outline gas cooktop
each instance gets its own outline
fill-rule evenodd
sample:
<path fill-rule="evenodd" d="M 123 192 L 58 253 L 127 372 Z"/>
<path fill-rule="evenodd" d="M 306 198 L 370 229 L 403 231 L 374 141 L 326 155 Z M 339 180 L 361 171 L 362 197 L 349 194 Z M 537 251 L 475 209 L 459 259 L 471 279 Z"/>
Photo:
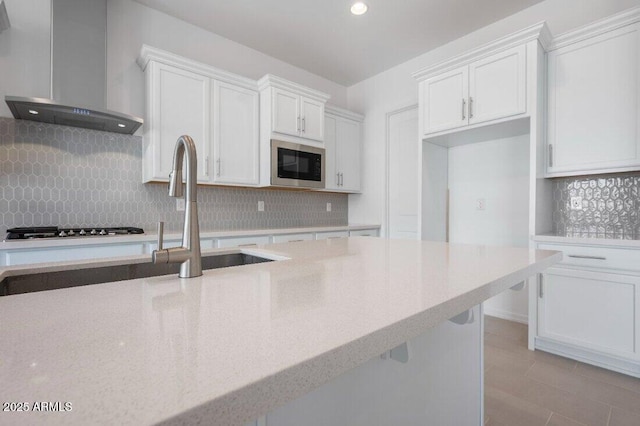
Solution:
<path fill-rule="evenodd" d="M 55 226 L 47 227 L 23 227 L 8 229 L 5 241 L 34 239 L 47 238 L 89 237 L 97 237 L 115 235 L 144 234 L 143 229 L 134 227 L 91 227 L 59 228 Z"/>

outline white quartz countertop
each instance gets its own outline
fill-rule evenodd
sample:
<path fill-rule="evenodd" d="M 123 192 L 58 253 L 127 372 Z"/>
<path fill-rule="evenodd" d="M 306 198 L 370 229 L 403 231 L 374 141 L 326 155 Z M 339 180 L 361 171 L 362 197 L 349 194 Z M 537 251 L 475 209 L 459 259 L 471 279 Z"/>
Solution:
<path fill-rule="evenodd" d="M 72 412 L 0 413 L 0 424 L 124 424 L 187 423 L 240 425 L 302 395 L 350 369 L 418 335 L 441 322 L 501 292 L 561 260 L 561 252 L 357 237 L 267 245 L 257 248 L 213 251 L 261 254 L 286 260 L 206 271 L 201 278 L 182 279 L 172 275 L 11 296 L 0 297 L 0 395 L 3 402 L 71 402 Z M 43 264 L 36 269 L 42 272 L 61 268 Z M 114 259 L 82 263 L 100 265 L 118 261 Z M 7 268 L 5 274 L 17 272 Z"/>
<path fill-rule="evenodd" d="M 590 238 L 572 237 L 568 237 L 549 234 L 533 235 L 532 240 L 536 242 L 579 245 L 586 246 L 603 246 L 627 248 L 640 248 L 640 240 L 620 239 Z"/>

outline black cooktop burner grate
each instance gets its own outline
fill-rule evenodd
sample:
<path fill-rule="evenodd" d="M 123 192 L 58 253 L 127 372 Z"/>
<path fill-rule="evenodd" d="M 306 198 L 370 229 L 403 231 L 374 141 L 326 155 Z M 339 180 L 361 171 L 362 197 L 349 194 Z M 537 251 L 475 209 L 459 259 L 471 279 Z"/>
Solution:
<path fill-rule="evenodd" d="M 47 238 L 84 237 L 94 237 L 114 235 L 120 235 L 143 234 L 143 229 L 135 227 L 91 227 L 59 228 L 55 226 L 49 226 L 45 227 L 21 227 L 8 229 L 6 240 L 21 240 Z"/>

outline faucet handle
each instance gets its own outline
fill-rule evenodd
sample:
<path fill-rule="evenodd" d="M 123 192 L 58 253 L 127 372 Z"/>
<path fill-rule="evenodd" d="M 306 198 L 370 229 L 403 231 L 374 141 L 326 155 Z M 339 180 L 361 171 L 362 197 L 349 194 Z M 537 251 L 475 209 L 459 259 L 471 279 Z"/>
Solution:
<path fill-rule="evenodd" d="M 157 250 L 162 250 L 163 248 L 163 237 L 164 223 L 163 221 L 159 221 L 157 227 Z"/>

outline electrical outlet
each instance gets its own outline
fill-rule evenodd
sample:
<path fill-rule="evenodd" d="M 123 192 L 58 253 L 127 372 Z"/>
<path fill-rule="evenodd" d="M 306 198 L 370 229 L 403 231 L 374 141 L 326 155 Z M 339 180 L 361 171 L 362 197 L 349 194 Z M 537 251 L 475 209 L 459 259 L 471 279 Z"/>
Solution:
<path fill-rule="evenodd" d="M 331 203 L 326 203 L 326 210 L 327 212 L 331 212 L 332 211 L 332 207 Z"/>
<path fill-rule="evenodd" d="M 185 199 L 183 198 L 176 198 L 176 210 L 179 211 L 185 211 Z"/>
<path fill-rule="evenodd" d="M 572 210 L 582 210 L 582 197 L 571 197 L 570 201 L 571 209 Z"/>
<path fill-rule="evenodd" d="M 486 209 L 486 200 L 483 198 L 476 200 L 476 210 L 483 211 Z"/>
<path fill-rule="evenodd" d="M 258 201 L 258 210 L 259 212 L 263 212 L 265 210 L 265 206 L 264 201 Z"/>

